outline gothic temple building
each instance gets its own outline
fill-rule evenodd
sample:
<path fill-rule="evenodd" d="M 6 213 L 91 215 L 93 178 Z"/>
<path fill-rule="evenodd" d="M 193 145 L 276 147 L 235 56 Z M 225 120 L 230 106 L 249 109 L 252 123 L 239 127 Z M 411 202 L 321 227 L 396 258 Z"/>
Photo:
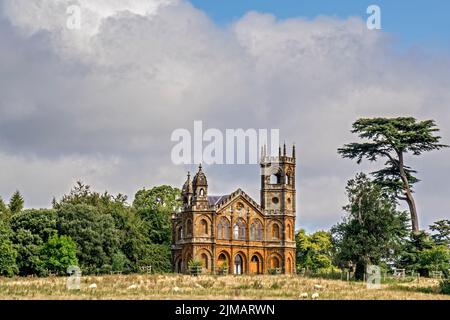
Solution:
<path fill-rule="evenodd" d="M 231 194 L 220 196 L 208 196 L 208 180 L 200 165 L 192 181 L 189 173 L 182 189 L 183 209 L 173 214 L 172 221 L 172 264 L 175 272 L 187 273 L 189 260 L 201 260 L 204 273 L 258 274 L 273 273 L 295 273 L 295 239 L 294 235 L 296 212 L 295 168 L 296 166 L 295 145 L 292 149 L 292 156 L 287 156 L 285 144 L 277 157 L 268 156 L 264 147 L 261 156 L 261 179 L 260 204 L 239 188 Z"/>

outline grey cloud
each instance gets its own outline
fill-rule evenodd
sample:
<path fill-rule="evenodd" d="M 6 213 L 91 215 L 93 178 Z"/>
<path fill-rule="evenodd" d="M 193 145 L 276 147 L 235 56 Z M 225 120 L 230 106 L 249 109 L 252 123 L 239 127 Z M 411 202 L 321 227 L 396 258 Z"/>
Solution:
<path fill-rule="evenodd" d="M 300 19 L 278 20 L 270 15 L 251 12 L 228 27 L 218 27 L 202 12 L 183 1 L 168 1 L 156 11 L 148 1 L 98 2 L 97 7 L 86 6 L 86 1 L 79 1 L 89 16 L 88 30 L 69 31 L 60 25 L 64 7 L 52 7 L 47 0 L 39 0 L 41 15 L 32 10 L 20 11 L 20 2 L 3 0 L 5 19 L 0 20 L 0 163 L 5 170 L 0 174 L 0 193 L 5 199 L 17 187 L 27 195 L 29 206 L 45 206 L 53 196 L 65 192 L 78 177 L 98 188 L 132 195 L 138 188 L 164 183 L 182 185 L 187 170 L 195 171 L 195 166 L 173 166 L 170 159 L 172 130 L 179 128 L 192 129 L 194 120 L 203 120 L 205 128 L 279 128 L 282 140 L 296 142 L 298 153 L 298 226 L 309 229 L 327 228 L 339 220 L 345 200 L 345 182 L 358 171 L 373 168 L 369 165 L 360 166 L 338 157 L 335 149 L 354 138 L 349 132 L 351 124 L 358 116 L 407 115 L 437 119 L 445 141 L 449 142 L 449 120 L 450 84 L 449 57 L 397 51 L 393 38 L 382 32 L 366 30 L 364 21 L 357 18 L 342 19 L 322 17 L 312 20 Z M 450 177 L 448 166 L 449 152 L 443 151 L 411 162 L 420 168 L 421 185 L 416 189 L 423 227 L 450 214 L 444 210 L 450 206 L 448 181 Z M 212 193 L 218 194 L 230 192 L 240 187 L 258 200 L 259 170 L 255 165 L 233 166 L 219 165 L 206 167 Z"/>

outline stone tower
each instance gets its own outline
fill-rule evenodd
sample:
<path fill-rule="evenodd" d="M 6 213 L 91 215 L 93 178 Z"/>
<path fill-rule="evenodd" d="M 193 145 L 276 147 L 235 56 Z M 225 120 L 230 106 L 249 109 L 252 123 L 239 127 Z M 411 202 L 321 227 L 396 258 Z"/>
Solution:
<path fill-rule="evenodd" d="M 283 255 L 283 260 L 286 261 L 286 255 L 287 251 L 292 251 L 289 247 L 295 246 L 295 233 L 296 203 L 296 165 L 295 144 L 292 148 L 292 154 L 289 156 L 286 151 L 286 144 L 283 144 L 283 148 L 279 147 L 278 156 L 268 156 L 265 146 L 262 151 L 260 164 L 261 168 L 261 206 L 269 219 L 281 222 L 280 238 Z"/>

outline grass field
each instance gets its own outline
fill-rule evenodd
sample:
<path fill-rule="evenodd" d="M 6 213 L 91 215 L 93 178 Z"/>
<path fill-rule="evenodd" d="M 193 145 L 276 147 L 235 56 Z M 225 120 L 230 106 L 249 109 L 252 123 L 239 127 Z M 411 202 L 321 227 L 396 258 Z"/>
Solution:
<path fill-rule="evenodd" d="M 365 283 L 308 278 L 293 276 L 212 276 L 203 275 L 196 277 L 180 275 L 110 275 L 106 276 L 88 276 L 82 277 L 80 290 L 67 290 L 66 285 L 67 278 L 61 277 L 39 278 L 0 278 L 0 299 L 168 299 L 172 300 L 181 299 L 311 299 L 312 294 L 318 292 L 318 299 L 444 299 L 450 300 L 450 296 L 439 294 L 438 281 L 429 279 L 416 280 L 409 282 L 398 282 L 382 285 L 381 290 L 367 289 Z M 97 288 L 88 288 L 94 284 Z"/>

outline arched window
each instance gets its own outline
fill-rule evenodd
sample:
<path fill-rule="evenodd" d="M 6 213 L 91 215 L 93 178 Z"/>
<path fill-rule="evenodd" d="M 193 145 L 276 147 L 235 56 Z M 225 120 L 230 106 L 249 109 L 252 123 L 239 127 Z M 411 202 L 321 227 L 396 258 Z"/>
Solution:
<path fill-rule="evenodd" d="M 202 253 L 201 256 L 200 256 L 203 267 L 203 268 L 208 269 L 208 255 L 206 253 Z"/>
<path fill-rule="evenodd" d="M 257 220 L 253 222 L 251 226 L 251 240 L 262 240 L 262 226 L 259 220 Z"/>
<path fill-rule="evenodd" d="M 278 184 L 279 182 L 279 177 L 276 175 L 274 174 L 270 176 L 270 184 Z"/>
<path fill-rule="evenodd" d="M 289 175 L 286 174 L 285 177 L 285 184 L 288 185 L 290 184 L 290 179 Z"/>
<path fill-rule="evenodd" d="M 208 222 L 204 219 L 203 218 L 200 222 L 200 233 L 203 234 L 209 234 L 208 229 Z"/>
<path fill-rule="evenodd" d="M 278 224 L 274 223 L 272 226 L 272 239 L 279 239 L 280 237 L 280 229 Z"/>
<path fill-rule="evenodd" d="M 238 221 L 233 227 L 233 235 L 234 239 L 245 240 L 245 224 L 242 220 L 238 220 Z"/>
<path fill-rule="evenodd" d="M 178 229 L 177 236 L 177 240 L 182 240 L 183 236 L 182 231 L 183 233 L 183 228 L 180 226 Z"/>
<path fill-rule="evenodd" d="M 200 197 L 201 196 L 204 196 L 204 190 L 202 187 L 199 192 Z"/>
<path fill-rule="evenodd" d="M 239 227 L 237 223 L 236 223 L 233 228 L 233 235 L 234 239 L 239 239 Z"/>
<path fill-rule="evenodd" d="M 192 234 L 192 222 L 189 218 L 189 220 L 187 220 L 186 225 L 186 236 L 191 236 Z"/>
<path fill-rule="evenodd" d="M 280 266 L 280 263 L 278 258 L 274 256 L 275 257 L 272 257 L 270 261 L 270 265 L 272 269 L 277 268 L 281 267 Z"/>
<path fill-rule="evenodd" d="M 223 217 L 222 217 L 219 222 L 217 229 L 219 230 L 217 230 L 218 236 L 217 234 L 218 239 L 229 239 L 230 224 L 227 218 Z"/>
<path fill-rule="evenodd" d="M 228 269 L 227 271 L 229 265 L 227 256 L 223 253 L 221 253 L 218 258 L 218 267 L 220 268 L 224 268 L 226 273 L 228 273 Z"/>
<path fill-rule="evenodd" d="M 286 228 L 286 235 L 287 239 L 289 239 L 290 241 L 292 233 L 291 229 L 292 229 L 290 224 L 288 224 Z"/>

